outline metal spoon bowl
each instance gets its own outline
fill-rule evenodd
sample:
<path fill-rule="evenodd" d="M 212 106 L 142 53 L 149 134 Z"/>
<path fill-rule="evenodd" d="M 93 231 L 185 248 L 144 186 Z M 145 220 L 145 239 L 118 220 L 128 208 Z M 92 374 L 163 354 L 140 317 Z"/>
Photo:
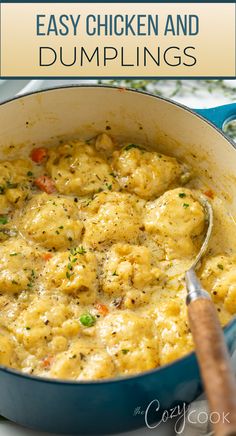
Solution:
<path fill-rule="evenodd" d="M 209 294 L 202 288 L 200 283 L 196 275 L 195 270 L 199 265 L 200 261 L 205 254 L 207 250 L 210 239 L 212 233 L 213 225 L 213 210 L 212 206 L 208 200 L 207 197 L 202 194 L 197 196 L 197 200 L 200 202 L 203 207 L 206 217 L 207 229 L 205 237 L 200 249 L 191 266 L 185 273 L 185 278 L 188 292 L 187 297 L 187 304 L 189 304 L 192 300 L 202 296 L 206 298 L 210 298 Z"/>

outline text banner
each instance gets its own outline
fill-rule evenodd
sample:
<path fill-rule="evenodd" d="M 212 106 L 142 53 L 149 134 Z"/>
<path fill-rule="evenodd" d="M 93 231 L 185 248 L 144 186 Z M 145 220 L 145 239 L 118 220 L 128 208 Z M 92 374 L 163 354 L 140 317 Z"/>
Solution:
<path fill-rule="evenodd" d="M 1 77 L 115 77 L 236 77 L 235 64 L 236 60 L 235 47 L 235 3 L 137 3 L 109 3 L 1 3 Z"/>

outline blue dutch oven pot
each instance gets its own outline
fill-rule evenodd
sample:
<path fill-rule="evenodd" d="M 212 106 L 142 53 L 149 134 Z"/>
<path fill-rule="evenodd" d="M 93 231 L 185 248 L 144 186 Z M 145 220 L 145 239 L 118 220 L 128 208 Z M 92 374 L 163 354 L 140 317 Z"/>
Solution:
<path fill-rule="evenodd" d="M 159 420 L 163 410 L 190 403 L 202 392 L 200 377 L 195 355 L 191 353 L 171 364 L 134 376 L 102 381 L 89 381 L 79 382 L 40 378 L 0 366 L 0 414 L 13 421 L 27 427 L 55 433 L 102 435 L 131 430 L 145 425 L 145 415 L 149 424 Z M 180 135 L 188 135 L 186 141 L 190 140 L 191 132 L 207 147 L 210 142 L 218 141 L 218 147 L 226 147 L 227 151 L 236 159 L 233 143 L 220 131 L 225 121 L 236 117 L 236 104 L 221 106 L 217 108 L 192 111 L 185 107 L 168 100 L 134 90 L 123 90 L 107 86 L 81 86 L 55 89 L 27 95 L 4 103 L 0 106 L 0 144 L 20 143 L 31 140 L 37 143 L 67 132 L 82 131 L 85 124 L 86 129 L 95 133 L 104 129 L 107 122 L 113 133 L 124 130 L 126 136 L 134 139 L 138 128 L 140 141 L 149 136 L 153 142 L 157 132 L 150 133 L 156 122 L 160 124 L 156 127 L 166 130 L 162 140 L 174 131 L 181 141 L 186 140 Z M 225 337 L 230 353 L 236 349 L 236 322 L 234 318 L 224 329 Z"/>

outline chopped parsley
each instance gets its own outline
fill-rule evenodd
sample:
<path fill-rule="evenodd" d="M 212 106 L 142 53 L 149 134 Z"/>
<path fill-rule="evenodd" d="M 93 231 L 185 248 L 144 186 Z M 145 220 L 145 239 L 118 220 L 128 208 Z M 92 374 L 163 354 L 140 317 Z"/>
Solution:
<path fill-rule="evenodd" d="M 79 259 L 76 256 L 79 254 L 83 255 L 84 254 L 87 252 L 83 246 L 78 246 L 80 247 L 72 248 L 70 250 L 70 254 L 68 258 L 69 259 L 69 263 L 67 264 L 67 268 L 66 275 L 67 279 L 70 279 L 74 274 L 73 269 L 74 271 L 74 266 L 75 262 Z"/>
<path fill-rule="evenodd" d="M 106 183 L 106 185 L 107 189 L 111 191 L 112 189 L 112 184 L 110 184 Z"/>
<path fill-rule="evenodd" d="M 8 189 L 12 189 L 17 188 L 18 184 L 16 183 L 12 183 L 9 181 L 7 181 L 6 184 L 6 188 Z"/>
<path fill-rule="evenodd" d="M 29 177 L 33 176 L 33 174 L 30 170 L 29 172 L 28 170 L 27 175 Z"/>
<path fill-rule="evenodd" d="M 124 355 L 125 355 L 130 351 L 127 349 L 123 349 L 121 350 Z"/>
<path fill-rule="evenodd" d="M 179 197 L 182 198 L 186 197 L 186 194 L 184 193 L 179 193 Z"/>
<path fill-rule="evenodd" d="M 116 271 L 115 270 L 112 274 L 112 276 L 118 276 L 118 275 Z"/>
<path fill-rule="evenodd" d="M 0 224 L 4 225 L 8 223 L 8 217 L 6 216 L 0 216 Z"/>
<path fill-rule="evenodd" d="M 28 325 L 26 328 L 25 326 L 26 330 L 30 330 L 31 329 Z"/>
<path fill-rule="evenodd" d="M 10 256 L 16 256 L 20 253 L 10 253 Z"/>
<path fill-rule="evenodd" d="M 69 273 L 69 271 L 66 271 L 66 278 L 69 279 L 70 279 L 73 274 L 74 273 Z"/>
<path fill-rule="evenodd" d="M 11 183 L 10 181 L 6 181 L 6 184 L 5 185 L 1 185 L 0 188 L 0 194 L 4 194 L 4 193 L 6 189 L 17 188 L 18 186 L 18 184 L 16 183 Z"/>
<path fill-rule="evenodd" d="M 189 206 L 189 204 L 185 203 L 184 202 L 183 206 L 186 210 Z"/>
<path fill-rule="evenodd" d="M 86 327 L 91 327 L 96 323 L 96 319 L 92 314 L 88 313 L 85 313 L 80 316 L 79 320 L 82 325 Z"/>
<path fill-rule="evenodd" d="M 222 270 L 224 269 L 223 265 L 221 264 L 217 264 L 217 267 Z"/>
<path fill-rule="evenodd" d="M 86 254 L 86 250 L 83 246 L 79 246 L 77 250 L 78 255 L 79 254 L 83 254 L 81 255 Z"/>
<path fill-rule="evenodd" d="M 31 275 L 32 276 L 28 277 L 29 281 L 27 285 L 28 288 L 32 288 L 34 284 L 34 282 L 36 278 L 35 271 L 33 270 L 31 270 Z"/>
<path fill-rule="evenodd" d="M 75 248 L 71 248 L 70 251 L 70 252 L 72 256 L 76 256 L 78 254 L 82 254 L 82 255 L 86 253 L 87 252 L 85 248 L 81 245 L 81 246 Z"/>
<path fill-rule="evenodd" d="M 88 200 L 85 204 L 85 206 L 89 206 L 90 204 L 93 200 L 93 198 L 92 198 L 88 199 Z"/>

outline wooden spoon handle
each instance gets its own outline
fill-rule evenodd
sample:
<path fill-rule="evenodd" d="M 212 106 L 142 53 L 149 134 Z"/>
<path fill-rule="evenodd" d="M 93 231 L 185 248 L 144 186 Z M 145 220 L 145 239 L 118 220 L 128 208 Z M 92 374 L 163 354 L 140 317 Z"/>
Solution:
<path fill-rule="evenodd" d="M 234 375 L 232 370 L 229 356 L 215 306 L 211 300 L 203 297 L 201 297 L 189 302 L 188 309 L 189 322 L 195 345 L 196 353 L 205 390 L 208 401 L 211 414 L 210 416 L 214 431 L 216 436 L 236 436 L 236 384 Z"/>

